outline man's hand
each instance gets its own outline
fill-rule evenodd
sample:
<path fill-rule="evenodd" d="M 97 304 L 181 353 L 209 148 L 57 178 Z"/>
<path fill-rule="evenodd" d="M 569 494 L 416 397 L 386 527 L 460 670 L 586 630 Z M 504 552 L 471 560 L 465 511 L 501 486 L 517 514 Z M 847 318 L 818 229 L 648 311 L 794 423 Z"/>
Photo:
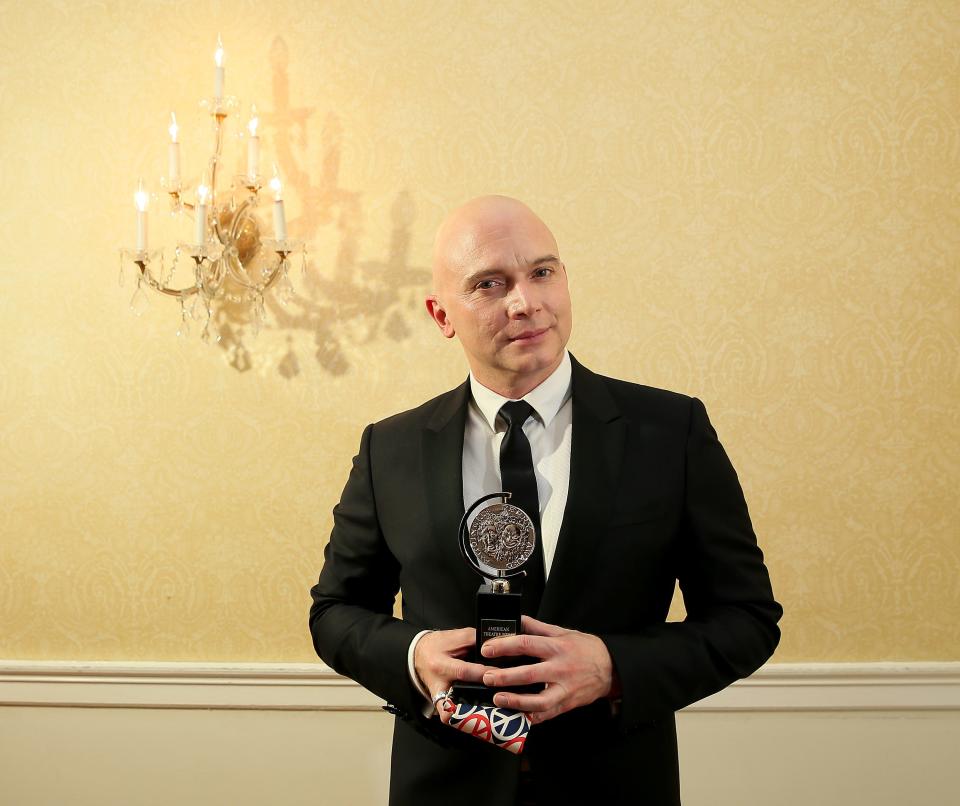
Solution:
<path fill-rule="evenodd" d="M 544 691 L 538 694 L 497 693 L 494 698 L 495 705 L 527 712 L 533 724 L 540 723 L 579 706 L 587 705 L 602 697 L 615 696 L 619 689 L 610 655 L 605 645 L 597 636 L 551 625 L 524 615 L 522 619 L 524 634 L 492 639 L 484 643 L 481 652 L 485 657 L 528 656 L 539 658 L 541 662 L 510 668 L 489 670 L 483 676 L 484 685 L 496 687 L 514 686 L 541 682 L 546 684 Z"/>
<path fill-rule="evenodd" d="M 414 650 L 414 665 L 416 673 L 432 697 L 442 691 L 446 691 L 456 681 L 480 682 L 484 674 L 490 667 L 462 660 L 476 643 L 476 632 L 474 628 L 460 628 L 462 629 L 430 632 L 421 637 Z M 449 704 L 449 700 L 442 700 L 436 703 L 436 709 L 444 725 L 449 721 L 452 708 Z"/>

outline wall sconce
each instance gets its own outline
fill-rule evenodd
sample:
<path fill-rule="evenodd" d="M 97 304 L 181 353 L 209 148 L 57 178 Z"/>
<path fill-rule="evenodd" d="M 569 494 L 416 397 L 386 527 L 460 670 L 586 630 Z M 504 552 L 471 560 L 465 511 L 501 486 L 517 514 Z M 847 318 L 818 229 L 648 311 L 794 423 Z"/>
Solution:
<path fill-rule="evenodd" d="M 172 264 L 166 268 L 163 249 L 151 250 L 148 245 L 148 210 L 151 197 L 140 180 L 134 196 L 136 212 L 136 248 L 120 249 L 120 281 L 122 285 L 127 260 L 138 266 L 137 288 L 129 305 L 140 316 L 149 302 L 145 288 L 179 300 L 182 315 L 177 335 L 187 335 L 190 319 L 203 321 L 201 336 L 204 341 L 221 339 L 215 325 L 211 326 L 212 308 L 215 299 L 247 307 L 254 332 L 258 332 L 265 318 L 263 296 L 272 288 L 282 304 L 292 291 L 288 274 L 288 256 L 300 252 L 305 270 L 306 251 L 302 242 L 287 238 L 282 182 L 276 166 L 268 185 L 273 194 L 273 238 L 264 237 L 256 212 L 264 180 L 260 173 L 259 119 L 254 105 L 248 123 L 246 173 L 234 178 L 227 193 L 217 194 L 226 118 L 240 106 L 236 97 L 225 95 L 225 53 L 218 35 L 213 98 L 200 103 L 211 116 L 214 135 L 213 152 L 191 202 L 185 196 L 186 186 L 181 182 L 179 128 L 175 115 L 170 115 L 167 174 L 160 183 L 169 200 L 171 214 L 193 217 L 193 241 L 176 243 Z M 172 285 L 181 258 L 193 260 L 192 281 L 178 288 Z"/>

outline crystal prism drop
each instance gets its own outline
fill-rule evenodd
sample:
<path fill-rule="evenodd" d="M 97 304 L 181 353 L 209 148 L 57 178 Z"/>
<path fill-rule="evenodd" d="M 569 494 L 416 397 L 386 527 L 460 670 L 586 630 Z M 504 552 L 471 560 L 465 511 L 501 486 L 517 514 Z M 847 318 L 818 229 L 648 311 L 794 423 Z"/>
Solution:
<path fill-rule="evenodd" d="M 181 311 L 181 316 L 180 325 L 177 331 L 177 337 L 185 337 L 189 335 L 189 320 L 190 316 L 185 303 L 185 298 L 182 294 L 179 299 Z"/>
<path fill-rule="evenodd" d="M 137 287 L 130 301 L 130 308 L 136 316 L 140 317 L 149 309 L 149 298 L 138 281 Z"/>
<path fill-rule="evenodd" d="M 265 323 L 265 312 L 263 298 L 262 294 L 257 294 L 254 300 L 253 309 L 251 313 L 251 322 L 252 336 L 257 337 Z"/>
<path fill-rule="evenodd" d="M 200 321 L 204 312 L 204 306 L 200 298 L 202 294 L 198 293 L 193 295 L 190 304 L 185 308 L 186 316 L 196 321 Z"/>
<path fill-rule="evenodd" d="M 211 321 L 209 318 L 204 326 L 201 334 L 201 338 L 205 343 L 209 344 L 212 338 L 213 344 L 219 344 L 222 339 L 221 333 L 217 327 L 211 325 Z"/>
<path fill-rule="evenodd" d="M 290 302 L 293 296 L 293 288 L 286 270 L 284 270 L 282 276 L 278 282 L 276 288 L 276 298 L 282 305 L 287 306 Z"/>

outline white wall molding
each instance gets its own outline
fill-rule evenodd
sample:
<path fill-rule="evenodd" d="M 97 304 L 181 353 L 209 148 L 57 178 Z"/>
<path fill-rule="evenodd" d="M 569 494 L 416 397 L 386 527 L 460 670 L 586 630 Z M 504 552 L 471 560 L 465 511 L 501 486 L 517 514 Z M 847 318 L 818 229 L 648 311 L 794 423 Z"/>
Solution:
<path fill-rule="evenodd" d="M 377 711 L 382 702 L 363 688 L 319 663 L 229 663 L 0 660 L 0 706 L 33 706 L 210 709 Z M 881 663 L 771 664 L 717 694 L 689 706 L 686 711 L 839 711 L 960 710 L 960 662 L 926 663 Z"/>
<path fill-rule="evenodd" d="M 908 710 L 960 710 L 960 662 L 876 662 L 872 663 L 846 663 L 768 664 L 748 678 L 738 681 L 726 689 L 689 706 L 688 711 L 841 711 L 864 710 L 885 711 Z"/>
<path fill-rule="evenodd" d="M 383 702 L 352 681 L 339 675 L 322 663 L 241 663 L 66 661 L 0 661 L 0 705 L 24 705 L 98 707 L 240 709 L 267 710 L 377 710 Z"/>

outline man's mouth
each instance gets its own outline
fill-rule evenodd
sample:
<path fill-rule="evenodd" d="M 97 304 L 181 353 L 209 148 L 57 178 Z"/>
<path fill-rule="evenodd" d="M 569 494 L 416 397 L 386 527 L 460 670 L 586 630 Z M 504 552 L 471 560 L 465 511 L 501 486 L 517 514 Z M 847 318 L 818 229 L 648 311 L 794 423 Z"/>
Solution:
<path fill-rule="evenodd" d="M 540 328 L 542 329 L 526 330 L 509 338 L 511 342 L 523 342 L 532 341 L 538 338 L 547 332 L 548 328 Z"/>

